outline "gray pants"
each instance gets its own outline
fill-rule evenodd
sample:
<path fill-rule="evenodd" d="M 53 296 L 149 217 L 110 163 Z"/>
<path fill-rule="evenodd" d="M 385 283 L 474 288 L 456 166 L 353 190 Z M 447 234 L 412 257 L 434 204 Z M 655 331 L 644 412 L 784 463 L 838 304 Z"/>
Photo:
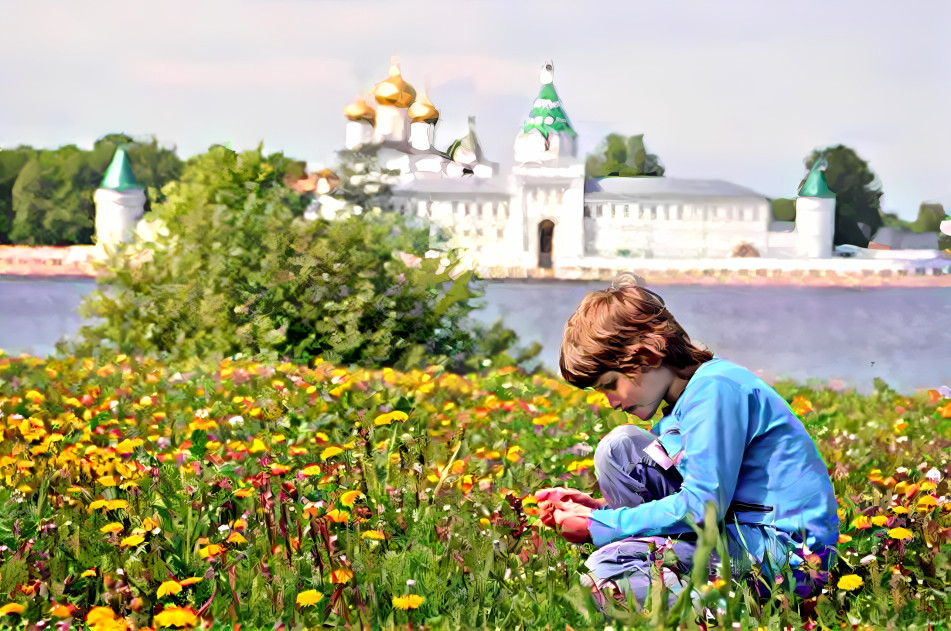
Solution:
<path fill-rule="evenodd" d="M 696 546 L 695 536 L 690 535 L 632 537 L 605 545 L 591 554 L 585 563 L 594 576 L 598 588 L 613 582 L 625 594 L 631 593 L 642 608 L 650 589 L 650 568 L 665 550 L 672 550 L 678 560 L 675 564 L 666 564 L 660 568 L 662 578 L 670 590 L 669 604 L 673 604 L 688 582 Z M 595 470 L 599 486 L 609 508 L 631 507 L 659 498 L 676 491 L 659 476 L 647 481 L 642 475 L 631 475 L 632 468 L 645 460 L 644 448 L 652 436 L 634 425 L 624 425 L 616 428 L 600 441 L 594 455 Z M 652 558 L 649 548 L 652 542 L 657 550 Z M 711 559 L 711 566 L 717 562 L 715 555 Z"/>

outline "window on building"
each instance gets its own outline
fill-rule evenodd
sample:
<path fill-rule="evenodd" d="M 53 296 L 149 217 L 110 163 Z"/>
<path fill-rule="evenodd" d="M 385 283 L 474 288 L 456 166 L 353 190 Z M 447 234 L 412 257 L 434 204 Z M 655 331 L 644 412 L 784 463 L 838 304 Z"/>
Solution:
<path fill-rule="evenodd" d="M 599 218 L 603 218 L 604 214 L 604 206 L 602 205 L 598 205 L 597 210 L 597 217 Z"/>
<path fill-rule="evenodd" d="M 585 204 L 584 209 L 583 216 L 586 218 L 591 218 L 591 210 L 590 206 L 586 205 Z"/>
<path fill-rule="evenodd" d="M 630 205 L 624 205 L 623 210 L 623 217 L 625 218 L 629 218 L 630 216 Z"/>

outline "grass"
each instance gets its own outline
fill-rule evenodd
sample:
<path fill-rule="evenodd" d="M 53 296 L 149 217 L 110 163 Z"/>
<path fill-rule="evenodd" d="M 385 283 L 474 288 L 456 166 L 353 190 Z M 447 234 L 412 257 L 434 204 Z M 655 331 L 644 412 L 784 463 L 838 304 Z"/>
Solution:
<path fill-rule="evenodd" d="M 592 627 L 697 628 L 697 608 L 705 606 L 728 628 L 863 628 L 946 629 L 951 580 L 951 503 L 948 498 L 951 402 L 934 389 L 903 397 L 879 380 L 869 396 L 784 382 L 774 384 L 814 437 L 833 477 L 841 522 L 840 559 L 822 596 L 804 602 L 779 592 L 760 605 L 733 582 L 695 580 L 675 608 L 610 605 L 613 621 L 598 612 L 581 578 L 586 552 L 539 524 L 533 490 L 563 484 L 591 492 L 595 485 L 590 452 L 606 432 L 629 419 L 596 394 L 576 390 L 544 373 L 523 374 L 512 367 L 459 377 L 436 368 L 410 372 L 228 360 L 183 374 L 153 358 L 14 358 L 0 355 L 0 592 L 0 625 L 34 629 L 85 624 L 91 629 L 158 628 L 273 628 L 278 621 L 288 628 L 588 628 Z M 717 545 L 716 530 L 705 534 L 707 550 Z"/>

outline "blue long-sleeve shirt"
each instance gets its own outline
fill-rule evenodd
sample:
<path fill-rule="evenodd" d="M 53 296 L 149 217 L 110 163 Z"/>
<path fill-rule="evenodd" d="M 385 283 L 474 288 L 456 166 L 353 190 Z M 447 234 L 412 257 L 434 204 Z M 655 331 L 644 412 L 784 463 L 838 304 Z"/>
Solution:
<path fill-rule="evenodd" d="M 671 411 L 652 428 L 670 455 L 684 451 L 677 467 L 684 479 L 679 493 L 634 507 L 593 510 L 588 525 L 596 547 L 628 537 L 679 534 L 693 531 L 686 521 L 702 522 L 706 501 L 713 500 L 718 508 L 718 519 L 723 519 L 732 501 L 772 507 L 771 511 L 737 512 L 738 529 L 730 519 L 727 528 L 732 547 L 746 550 L 760 563 L 766 553 L 781 563 L 789 557 L 790 566 L 797 566 L 801 560 L 787 551 L 835 546 L 838 536 L 837 506 L 828 472 L 813 441 L 788 404 L 772 387 L 743 367 L 716 357 L 698 367 Z"/>

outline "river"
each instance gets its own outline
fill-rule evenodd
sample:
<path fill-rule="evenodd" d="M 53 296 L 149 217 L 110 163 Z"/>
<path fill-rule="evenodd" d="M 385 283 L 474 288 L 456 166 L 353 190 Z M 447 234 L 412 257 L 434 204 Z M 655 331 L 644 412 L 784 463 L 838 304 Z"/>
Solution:
<path fill-rule="evenodd" d="M 769 380 L 789 378 L 801 381 L 834 382 L 866 394 L 874 389 L 873 378 L 880 377 L 898 391 L 909 395 L 918 389 L 951 385 L 951 291 L 947 288 L 886 288 L 697 286 L 673 285 L 655 288 L 692 339 L 704 343 L 719 356 L 744 366 Z M 13 355 L 25 353 L 42 356 L 55 352 L 54 343 L 64 336 L 74 336 L 83 323 L 76 310 L 84 295 L 96 289 L 94 279 L 65 279 L 0 277 L 0 348 Z M 500 316 L 526 346 L 537 340 L 544 346 L 539 360 L 553 370 L 557 367 L 559 345 L 563 326 L 586 292 L 607 286 L 604 282 L 490 281 L 485 286 L 484 307 L 473 314 L 476 319 L 489 324 Z"/>

